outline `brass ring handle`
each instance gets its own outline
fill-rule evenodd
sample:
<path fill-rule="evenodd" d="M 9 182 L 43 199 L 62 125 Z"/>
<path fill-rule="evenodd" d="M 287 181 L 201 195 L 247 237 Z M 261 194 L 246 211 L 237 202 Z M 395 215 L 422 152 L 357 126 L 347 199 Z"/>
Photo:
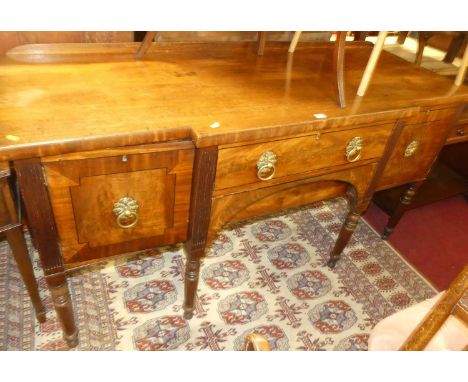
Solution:
<path fill-rule="evenodd" d="M 408 144 L 408 145 L 405 150 L 404 155 L 406 157 L 411 157 L 416 151 L 419 145 L 419 142 L 415 140 Z"/>
<path fill-rule="evenodd" d="M 274 177 L 276 170 L 276 166 L 277 158 L 276 154 L 272 151 L 267 151 L 261 155 L 257 162 L 257 176 L 259 180 L 266 181 L 271 179 Z"/>
<path fill-rule="evenodd" d="M 114 204 L 113 211 L 116 216 L 116 223 L 120 228 L 127 229 L 135 226 L 139 219 L 138 211 L 139 207 L 138 203 L 133 198 L 129 197 L 124 197 Z"/>
<path fill-rule="evenodd" d="M 272 179 L 275 174 L 276 170 L 275 166 L 271 164 L 267 164 L 267 165 L 260 167 L 257 172 L 257 176 L 260 180 L 264 181 Z"/>
<path fill-rule="evenodd" d="M 348 144 L 346 147 L 346 158 L 348 162 L 354 162 L 360 159 L 362 153 L 362 149 L 363 141 L 361 137 L 354 137 Z"/>

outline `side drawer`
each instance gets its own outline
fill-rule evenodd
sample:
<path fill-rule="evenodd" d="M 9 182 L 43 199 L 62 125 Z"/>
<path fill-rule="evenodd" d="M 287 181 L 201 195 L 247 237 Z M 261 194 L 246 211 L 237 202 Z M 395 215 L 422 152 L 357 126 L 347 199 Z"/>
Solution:
<path fill-rule="evenodd" d="M 193 143 L 185 141 L 157 144 L 114 149 L 44 158 L 43 164 L 65 263 L 80 263 L 105 257 L 185 240 L 187 229 L 193 159 Z"/>
<path fill-rule="evenodd" d="M 436 122 L 424 123 L 412 125 L 406 125 L 403 129 L 400 135 L 378 183 L 377 189 L 380 190 L 421 179 L 425 177 L 437 156 L 444 142 L 447 132 L 449 121 L 438 121 Z"/>
<path fill-rule="evenodd" d="M 393 124 L 383 124 L 385 125 L 363 127 L 349 130 L 311 135 L 237 147 L 226 148 L 219 151 L 215 186 L 216 190 L 243 185 L 263 182 L 268 183 L 268 179 L 276 179 L 299 173 L 351 163 L 360 164 L 361 161 L 379 157 L 383 154 L 387 140 L 393 129 Z M 266 173 L 266 181 L 259 178 L 261 158 L 265 158 L 266 153 L 273 153 L 276 161 L 270 174 Z M 362 148 L 358 151 L 353 151 L 347 157 L 347 148 L 352 148 L 358 137 Z"/>
<path fill-rule="evenodd" d="M 446 143 L 449 144 L 468 141 L 468 122 L 460 124 L 458 124 L 454 125 L 450 130 L 447 139 Z"/>

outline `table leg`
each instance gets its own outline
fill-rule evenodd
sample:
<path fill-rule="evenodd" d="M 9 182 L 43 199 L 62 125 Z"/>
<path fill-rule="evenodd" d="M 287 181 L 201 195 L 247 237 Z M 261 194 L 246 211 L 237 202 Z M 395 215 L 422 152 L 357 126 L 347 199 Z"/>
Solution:
<path fill-rule="evenodd" d="M 184 306 L 183 304 L 184 315 L 183 315 L 185 319 L 190 319 L 193 317 L 196 295 L 198 284 L 200 268 L 200 258 L 192 258 L 190 253 L 187 256 L 185 276 L 184 287 Z"/>
<path fill-rule="evenodd" d="M 46 313 L 44 305 L 43 305 L 40 297 L 37 282 L 34 273 L 33 268 L 21 227 L 17 227 L 6 232 L 6 236 L 19 271 L 25 285 L 34 308 L 37 320 L 43 324 L 46 320 Z"/>
<path fill-rule="evenodd" d="M 348 243 L 355 229 L 360 218 L 360 215 L 357 211 L 351 210 L 348 214 L 344 224 L 341 229 L 337 239 L 334 247 L 330 255 L 330 258 L 327 264 L 330 268 L 334 268 L 337 262 L 340 258 L 342 252 L 344 248 Z"/>
<path fill-rule="evenodd" d="M 410 205 L 417 191 L 423 183 L 422 181 L 418 182 L 410 183 L 408 187 L 401 197 L 400 202 L 396 208 L 391 215 L 382 235 L 382 239 L 386 240 L 388 238 L 403 215 L 407 210 L 408 205 Z"/>
<path fill-rule="evenodd" d="M 184 318 L 189 320 L 193 316 L 200 269 L 200 259 L 204 256 L 211 214 L 211 198 L 215 180 L 218 150 L 216 146 L 197 149 L 195 154 L 194 167 L 192 178 L 192 188 L 189 223 L 188 234 L 188 240 L 186 244 L 187 258 L 185 276 L 185 292 L 183 310 L 184 308 Z"/>
<path fill-rule="evenodd" d="M 40 258 L 44 272 L 58 316 L 63 328 L 63 338 L 71 348 L 78 345 L 78 331 L 75 324 L 72 305 L 67 284 L 63 261 L 59 246 L 59 241 L 53 213 L 42 169 L 40 158 L 32 158 L 15 161 L 14 165 L 28 218 L 28 224 L 36 239 Z"/>
<path fill-rule="evenodd" d="M 0 177 L 0 228 L 4 228 L 6 237 L 11 249 L 11 251 L 29 295 L 35 311 L 36 317 L 40 323 L 45 322 L 46 312 L 43 304 L 40 298 L 37 282 L 35 278 L 32 264 L 22 230 L 14 205 L 12 194 L 9 186 L 7 180 L 8 173 Z"/>

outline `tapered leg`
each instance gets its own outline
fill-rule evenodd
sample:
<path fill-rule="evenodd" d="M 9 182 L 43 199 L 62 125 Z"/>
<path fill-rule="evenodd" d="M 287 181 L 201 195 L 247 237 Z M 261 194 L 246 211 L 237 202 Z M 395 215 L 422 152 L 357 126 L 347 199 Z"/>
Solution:
<path fill-rule="evenodd" d="M 36 239 L 41 262 L 60 322 L 63 328 L 63 337 L 71 348 L 78 345 L 78 331 L 75 324 L 72 305 L 67 285 L 63 261 L 60 250 L 56 226 L 42 169 L 40 158 L 32 158 L 13 162 L 28 217 L 28 224 Z"/>
<path fill-rule="evenodd" d="M 410 184 L 407 189 L 400 198 L 400 202 L 396 208 L 391 215 L 382 235 L 382 239 L 386 240 L 391 234 L 401 218 L 406 211 L 408 206 L 412 201 L 417 191 L 423 182 L 416 182 Z"/>
<path fill-rule="evenodd" d="M 334 269 L 336 263 L 340 258 L 342 251 L 349 241 L 355 229 L 360 218 L 360 214 L 354 211 L 350 211 L 341 229 L 337 239 L 334 247 L 330 255 L 330 258 L 327 265 Z"/>
<path fill-rule="evenodd" d="M 18 218 L 14 200 L 8 181 L 10 174 L 9 170 L 0 172 L 0 229 L 4 231 L 12 253 L 35 310 L 36 317 L 40 323 L 45 322 L 46 314 L 45 309 L 40 298 L 37 282 L 35 278 L 32 263 L 30 258 L 25 240 L 23 235 L 21 223 Z"/>
<path fill-rule="evenodd" d="M 29 256 L 26 244 L 21 227 L 18 227 L 6 232 L 7 239 L 10 246 L 19 271 L 21 275 L 34 308 L 37 320 L 42 323 L 46 321 L 46 312 L 43 304 L 40 298 L 37 282 L 35 277 L 31 260 Z"/>
<path fill-rule="evenodd" d="M 215 146 L 211 147 L 197 149 L 195 153 L 194 166 L 192 178 L 192 186 L 188 234 L 188 240 L 186 245 L 185 293 L 183 306 L 185 319 L 191 319 L 194 313 L 196 293 L 197 289 L 200 269 L 200 259 L 204 256 L 211 213 L 211 200 L 216 171 L 218 148 Z"/>

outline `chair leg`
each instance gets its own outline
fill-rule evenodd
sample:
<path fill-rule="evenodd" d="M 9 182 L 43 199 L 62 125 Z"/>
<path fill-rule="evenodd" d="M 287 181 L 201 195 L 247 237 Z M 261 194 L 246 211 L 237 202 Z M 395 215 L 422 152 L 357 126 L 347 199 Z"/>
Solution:
<path fill-rule="evenodd" d="M 355 31 L 354 34 L 354 41 L 365 41 L 369 33 L 368 31 Z"/>
<path fill-rule="evenodd" d="M 294 53 L 295 50 L 301 36 L 302 32 L 300 31 L 295 31 L 289 47 L 288 50 L 289 53 Z"/>
<path fill-rule="evenodd" d="M 370 81 L 378 61 L 380 55 L 383 48 L 386 36 L 388 32 L 379 32 L 377 40 L 374 46 L 362 78 L 357 92 L 357 96 L 364 96 L 367 90 Z"/>
<path fill-rule="evenodd" d="M 150 32 L 146 32 L 144 39 L 134 56 L 137 60 L 142 58 L 151 45 L 157 33 L 158 32 L 151 31 Z"/>
<path fill-rule="evenodd" d="M 333 57 L 333 69 L 335 73 L 336 82 L 335 83 L 335 87 L 337 95 L 337 102 L 340 108 L 346 108 L 345 92 L 344 79 L 344 60 L 345 48 L 346 36 L 347 32 L 337 32 L 337 37 L 334 48 Z"/>
<path fill-rule="evenodd" d="M 397 42 L 398 44 L 402 45 L 404 44 L 406 39 L 409 32 L 407 31 L 401 31 L 398 33 Z"/>
<path fill-rule="evenodd" d="M 465 46 L 465 50 L 462 61 L 455 80 L 455 84 L 456 86 L 460 86 L 464 81 L 468 65 L 468 45 L 466 48 Z"/>
<path fill-rule="evenodd" d="M 468 40 L 468 34 L 465 32 L 461 32 L 453 38 L 447 50 L 447 52 L 443 60 L 446 63 L 452 63 L 454 59 L 457 55 L 460 50 L 460 48 L 461 50 L 465 44 L 466 46 L 466 40 Z"/>
<path fill-rule="evenodd" d="M 266 32 L 258 32 L 257 39 L 257 55 L 261 56 L 262 54 L 263 56 L 264 52 L 266 41 Z"/>
<path fill-rule="evenodd" d="M 420 31 L 418 35 L 418 49 L 416 54 L 415 63 L 417 66 L 421 65 L 424 50 L 430 37 L 432 37 L 433 33 L 431 32 L 422 32 Z"/>

